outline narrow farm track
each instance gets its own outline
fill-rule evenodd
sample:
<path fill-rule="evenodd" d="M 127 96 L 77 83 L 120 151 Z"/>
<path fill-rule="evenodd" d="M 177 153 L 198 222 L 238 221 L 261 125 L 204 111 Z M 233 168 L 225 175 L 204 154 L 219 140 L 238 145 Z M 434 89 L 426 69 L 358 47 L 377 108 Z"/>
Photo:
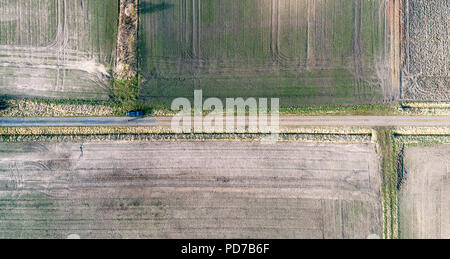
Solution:
<path fill-rule="evenodd" d="M 432 127 L 450 127 L 450 117 L 448 116 L 364 116 L 282 116 L 280 119 L 280 125 L 285 127 L 306 126 L 359 126 L 380 127 L 403 126 Z M 35 126 L 39 127 L 44 126 L 52 127 L 65 126 L 142 126 L 171 127 L 171 117 L 137 118 L 115 117 L 95 117 L 57 118 L 53 117 L 51 118 L 0 118 L 0 127 L 31 127 Z"/>

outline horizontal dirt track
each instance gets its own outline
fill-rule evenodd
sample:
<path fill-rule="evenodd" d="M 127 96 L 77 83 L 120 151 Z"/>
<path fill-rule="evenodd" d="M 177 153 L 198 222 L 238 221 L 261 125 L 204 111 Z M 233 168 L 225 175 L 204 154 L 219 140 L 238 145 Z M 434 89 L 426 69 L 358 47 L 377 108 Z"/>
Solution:
<path fill-rule="evenodd" d="M 441 116 L 437 117 L 431 116 L 280 116 L 279 121 L 282 130 L 303 126 L 333 126 L 338 127 L 355 126 L 378 127 L 408 126 L 423 127 L 450 127 L 450 116 Z M 0 118 L 0 127 L 38 127 L 85 126 L 139 126 L 158 127 L 171 130 L 173 117 L 151 117 L 139 118 L 117 117 L 90 117 L 36 118 Z M 246 126 L 253 126 L 257 129 L 259 120 L 254 120 L 250 121 L 248 117 L 233 117 L 230 121 L 234 121 L 241 119 L 246 122 Z M 226 125 L 228 117 L 224 116 L 224 121 L 223 125 Z M 195 125 L 196 121 L 192 119 L 192 127 Z M 255 130 L 254 134 L 260 132 Z"/>
<path fill-rule="evenodd" d="M 252 142 L 222 141 L 174 142 L 159 141 L 136 143 L 118 142 L 96 143 L 1 143 L 0 148 L 0 237 L 64 237 L 75 233 L 82 237 L 223 238 L 364 238 L 373 233 L 381 236 L 382 226 L 379 163 L 372 144 L 331 144 L 287 142 L 267 146 Z"/>

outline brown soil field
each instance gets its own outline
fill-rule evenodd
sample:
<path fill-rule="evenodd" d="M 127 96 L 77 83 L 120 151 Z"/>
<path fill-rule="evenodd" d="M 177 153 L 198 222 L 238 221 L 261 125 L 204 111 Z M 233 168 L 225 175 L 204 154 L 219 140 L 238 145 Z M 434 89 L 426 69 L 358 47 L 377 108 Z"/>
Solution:
<path fill-rule="evenodd" d="M 408 147 L 405 152 L 404 165 L 406 178 L 403 182 L 400 193 L 399 221 L 400 225 L 400 238 L 438 239 L 443 238 L 448 239 L 450 236 L 450 145 L 441 145 L 439 146 L 428 146 Z"/>
<path fill-rule="evenodd" d="M 0 238 L 64 238 L 72 234 L 87 238 L 367 238 L 370 234 L 382 235 L 381 179 L 379 161 L 373 144 L 344 144 L 283 142 L 273 145 L 262 145 L 258 142 L 220 141 L 152 141 L 144 142 L 24 143 L 0 143 Z"/>
<path fill-rule="evenodd" d="M 402 98 L 409 100 L 434 101 L 450 101 L 450 70 L 449 66 L 450 62 L 450 40 L 449 36 L 450 18 L 450 2 L 447 0 L 404 0 L 404 4 L 403 11 L 404 15 L 403 42 L 402 46 L 403 50 L 402 85 Z"/>

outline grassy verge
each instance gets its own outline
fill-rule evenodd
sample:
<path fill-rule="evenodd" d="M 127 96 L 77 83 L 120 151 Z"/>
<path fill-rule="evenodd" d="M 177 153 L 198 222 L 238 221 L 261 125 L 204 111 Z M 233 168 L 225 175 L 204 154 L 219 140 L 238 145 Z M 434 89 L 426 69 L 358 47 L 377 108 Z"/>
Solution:
<path fill-rule="evenodd" d="M 365 105 L 343 106 L 323 106 L 301 107 L 280 107 L 280 115 L 285 116 L 365 116 L 372 115 L 383 116 L 392 115 L 390 116 L 399 115 L 405 115 L 402 110 L 400 104 L 376 104 L 372 105 Z M 150 111 L 149 115 L 156 116 L 172 116 L 177 113 L 173 111 L 168 106 L 160 105 L 148 105 L 144 107 L 149 111 Z M 204 110 L 204 115 L 206 115 L 210 112 Z"/>
<path fill-rule="evenodd" d="M 134 77 L 130 77 L 125 79 L 118 80 L 118 79 L 114 80 L 113 85 L 113 96 L 112 98 L 119 108 L 120 113 L 124 114 L 129 111 L 142 110 L 143 106 L 139 99 L 141 94 L 140 85 L 140 81 L 138 76 Z"/>
<path fill-rule="evenodd" d="M 384 238 L 391 239 L 397 239 L 401 237 L 399 226 L 398 195 L 404 180 L 404 170 L 403 165 L 405 149 L 409 146 L 420 146 L 446 144 L 450 144 L 450 132 L 446 129 L 427 128 L 420 132 L 416 130 L 411 131 L 407 128 L 402 129 L 384 128 L 377 128 L 376 131 L 379 150 L 382 155 L 382 169 L 383 183 L 382 187 L 383 207 Z"/>
<path fill-rule="evenodd" d="M 117 46 L 118 50 L 117 55 L 116 65 L 114 73 L 113 90 L 112 100 L 120 106 L 120 112 L 123 116 L 127 112 L 141 110 L 144 108 L 140 101 L 141 91 L 141 82 L 140 77 L 137 72 L 137 57 L 138 51 L 137 47 L 138 23 L 138 0 L 120 0 L 119 23 Z"/>
<path fill-rule="evenodd" d="M 372 105 L 364 105 L 342 106 L 329 106 L 307 107 L 296 107 L 280 108 L 280 113 L 283 115 L 295 115 L 318 116 L 332 115 L 339 116 L 352 116 L 377 115 L 381 116 L 392 115 L 401 115 L 402 113 L 401 106 L 398 104 L 374 104 Z"/>
<path fill-rule="evenodd" d="M 50 135 L 87 135 L 124 134 L 174 134 L 174 133 L 170 126 L 81 126 L 59 127 L 52 127 L 0 127 L 0 135 L 5 136 L 27 136 Z M 281 134 L 294 134 L 329 135 L 340 135 L 348 137 L 349 139 L 353 137 L 368 136 L 372 133 L 369 128 L 361 127 L 290 127 L 281 129 Z M 256 135 L 261 135 L 261 133 L 257 132 L 246 131 L 241 133 L 230 133 L 234 136 L 249 134 Z M 221 132 L 213 133 L 206 131 L 199 134 L 222 135 L 225 134 Z"/>
<path fill-rule="evenodd" d="M 280 115 L 285 116 L 411 116 L 418 115 L 416 116 L 435 115 L 446 115 L 450 114 L 450 109 L 431 109 L 411 108 L 408 106 L 403 106 L 399 102 L 394 104 L 378 104 L 364 105 L 342 106 L 333 105 L 325 106 L 297 107 L 280 107 Z M 144 105 L 143 107 L 147 110 L 146 114 L 150 116 L 172 116 L 177 113 L 173 111 L 168 106 L 160 105 Z M 206 115 L 210 112 L 204 111 L 204 115 Z"/>
<path fill-rule="evenodd" d="M 139 77 L 133 77 L 125 79 L 114 80 L 111 101 L 94 101 L 72 100 L 53 100 L 0 98 L 0 117 L 44 117 L 95 116 L 124 116 L 127 111 L 139 110 L 144 111 L 146 116 L 172 116 L 177 113 L 166 106 L 160 105 L 145 104 L 140 101 L 141 87 L 141 81 Z M 344 106 L 323 106 L 301 107 L 280 107 L 280 115 L 285 116 L 405 116 L 446 115 L 450 114 L 450 109 L 441 109 L 413 108 L 399 104 L 382 104 L 366 105 Z M 108 113 L 97 113 L 103 109 L 109 109 Z M 204 115 L 208 115 L 209 111 L 204 111 Z M 85 111 L 73 112 L 78 109 Z"/>
<path fill-rule="evenodd" d="M 397 190 L 398 180 L 396 166 L 396 160 L 392 128 L 384 128 L 376 128 L 375 131 L 377 135 L 378 147 L 382 157 L 381 166 L 383 180 L 382 189 L 383 215 L 383 234 L 385 239 L 394 239 L 398 238 L 398 194 Z"/>
<path fill-rule="evenodd" d="M 152 141 L 156 140 L 160 141 L 199 140 L 210 140 L 219 141 L 223 140 L 234 141 L 262 141 L 268 134 L 244 133 L 228 133 L 230 134 L 220 133 L 176 134 L 169 131 L 155 128 L 143 127 L 36 127 L 32 128 L 22 127 L 12 127 L 10 128 L 0 128 L 0 142 L 16 142 L 53 141 L 57 142 L 82 141 Z M 279 142 L 289 141 L 293 141 L 329 143 L 368 143 L 372 140 L 369 134 L 343 134 L 326 132 L 320 133 L 306 130 L 298 133 L 281 133 L 279 136 Z"/>
<path fill-rule="evenodd" d="M 393 156 L 396 160 L 396 166 L 395 168 L 396 172 L 397 184 L 395 188 L 396 192 L 400 192 L 403 183 L 406 177 L 404 167 L 404 154 L 405 150 L 409 147 L 416 146 L 433 146 L 445 144 L 450 144 L 450 133 L 445 134 L 427 135 L 406 135 L 398 134 L 394 133 L 392 138 L 393 140 Z M 396 238 L 397 237 L 402 239 L 402 235 L 399 223 L 401 223 L 397 220 L 396 225 L 398 230 Z M 399 213 L 397 210 L 397 217 L 399 217 Z"/>
<path fill-rule="evenodd" d="M 0 117 L 84 117 L 97 116 L 106 117 L 119 115 L 119 107 L 115 102 L 101 101 L 88 101 L 66 100 L 51 100 L 29 99 L 20 99 L 11 98 L 7 99 L 3 99 L 0 103 Z"/>
<path fill-rule="evenodd" d="M 450 107 L 450 102 L 418 102 L 406 101 L 402 103 L 402 106 L 406 108 L 432 108 L 445 109 L 449 109 Z"/>
<path fill-rule="evenodd" d="M 137 76 L 137 47 L 138 17 L 138 0 L 120 0 L 120 2 L 118 32 L 117 49 L 117 57 L 115 71 L 115 78 L 120 80 L 133 78 Z"/>

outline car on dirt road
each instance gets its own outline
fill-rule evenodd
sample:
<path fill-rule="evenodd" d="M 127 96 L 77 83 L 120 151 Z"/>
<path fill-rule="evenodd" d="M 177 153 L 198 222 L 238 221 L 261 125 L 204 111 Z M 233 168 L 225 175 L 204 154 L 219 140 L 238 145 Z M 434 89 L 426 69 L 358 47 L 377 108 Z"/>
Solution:
<path fill-rule="evenodd" d="M 144 115 L 145 114 L 141 111 L 134 111 L 130 112 L 127 112 L 126 115 L 128 117 L 143 117 Z"/>

